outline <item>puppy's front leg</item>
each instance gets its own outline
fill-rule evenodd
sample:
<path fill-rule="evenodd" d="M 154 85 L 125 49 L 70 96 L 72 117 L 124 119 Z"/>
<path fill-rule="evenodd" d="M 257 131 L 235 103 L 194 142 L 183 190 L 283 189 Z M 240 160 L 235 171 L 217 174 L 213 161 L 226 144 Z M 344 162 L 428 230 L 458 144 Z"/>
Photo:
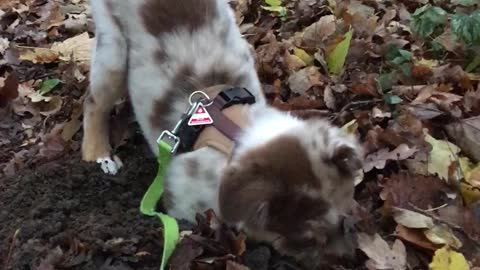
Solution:
<path fill-rule="evenodd" d="M 92 12 L 102 13 L 95 17 L 101 19 L 96 22 L 96 42 L 93 52 L 90 76 L 90 91 L 84 105 L 84 116 L 83 125 L 84 135 L 82 143 L 82 156 L 85 161 L 95 161 L 100 164 L 105 173 L 116 174 L 118 170 L 122 165 L 120 160 L 117 156 L 112 156 L 112 151 L 109 139 L 109 115 L 116 101 L 126 94 L 127 45 L 125 40 L 121 32 L 121 28 L 118 22 L 109 11 L 104 1 L 93 1 Z"/>

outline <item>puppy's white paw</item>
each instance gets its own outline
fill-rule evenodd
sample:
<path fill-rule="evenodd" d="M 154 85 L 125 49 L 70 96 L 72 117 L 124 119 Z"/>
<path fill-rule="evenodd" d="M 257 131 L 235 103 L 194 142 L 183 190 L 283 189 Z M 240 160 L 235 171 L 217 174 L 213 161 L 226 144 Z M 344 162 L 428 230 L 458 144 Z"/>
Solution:
<path fill-rule="evenodd" d="M 98 158 L 96 162 L 100 164 L 101 165 L 101 169 L 107 174 L 111 174 L 113 175 L 117 174 L 118 171 L 123 165 L 122 161 L 115 155 L 114 154 L 113 159 L 113 161 L 111 157 Z"/>

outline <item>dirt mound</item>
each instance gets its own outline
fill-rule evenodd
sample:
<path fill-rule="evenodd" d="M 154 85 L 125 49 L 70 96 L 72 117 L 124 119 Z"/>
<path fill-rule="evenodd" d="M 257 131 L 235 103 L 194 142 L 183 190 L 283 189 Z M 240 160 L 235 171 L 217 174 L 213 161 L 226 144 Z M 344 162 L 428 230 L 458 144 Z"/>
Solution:
<path fill-rule="evenodd" d="M 145 144 L 122 151 L 123 157 L 128 156 L 125 160 L 125 167 L 119 175 L 114 177 L 103 174 L 97 165 L 81 162 L 78 154 L 63 161 L 45 164 L 33 170 L 27 169 L 22 171 L 14 177 L 0 181 L 0 200 L 3 206 L 0 212 L 0 232 L 2 265 L 7 265 L 12 269 L 29 269 L 42 265 L 41 269 L 49 269 L 48 264 L 75 269 L 111 269 L 111 265 L 118 269 L 158 269 L 162 249 L 161 236 L 156 220 L 140 215 L 139 204 L 144 192 L 154 177 L 156 169 L 156 162 L 147 151 Z M 19 232 L 12 247 L 12 238 L 18 228 Z"/>

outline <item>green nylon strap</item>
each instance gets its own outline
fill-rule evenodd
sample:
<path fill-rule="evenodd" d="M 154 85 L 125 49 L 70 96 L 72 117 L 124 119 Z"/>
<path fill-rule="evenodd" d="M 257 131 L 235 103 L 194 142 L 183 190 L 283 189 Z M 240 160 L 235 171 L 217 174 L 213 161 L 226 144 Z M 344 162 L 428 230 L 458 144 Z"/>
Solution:
<path fill-rule="evenodd" d="M 140 210 L 144 215 L 155 216 L 159 218 L 163 225 L 163 234 L 164 242 L 162 260 L 160 270 L 164 270 L 168 260 L 174 251 L 179 238 L 179 229 L 176 220 L 166 214 L 155 212 L 156 206 L 162 195 L 164 190 L 163 186 L 166 169 L 170 162 L 172 155 L 171 151 L 172 147 L 163 141 L 159 141 L 159 146 L 158 165 L 159 166 L 156 178 L 150 186 L 141 201 Z"/>

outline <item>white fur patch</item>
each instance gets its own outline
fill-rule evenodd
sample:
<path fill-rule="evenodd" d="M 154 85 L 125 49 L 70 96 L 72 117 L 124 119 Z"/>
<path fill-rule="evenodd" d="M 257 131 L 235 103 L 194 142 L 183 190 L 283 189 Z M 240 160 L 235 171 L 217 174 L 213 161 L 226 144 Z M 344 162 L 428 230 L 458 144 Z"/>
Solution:
<path fill-rule="evenodd" d="M 104 173 L 109 174 L 115 175 L 123 165 L 122 161 L 117 157 L 119 156 L 113 155 L 113 161 L 111 157 L 105 157 L 97 159 L 96 163 L 99 163 Z"/>
<path fill-rule="evenodd" d="M 304 122 L 288 114 L 262 104 L 256 104 L 251 107 L 249 114 L 249 123 L 244 132 L 240 137 L 236 154 L 240 155 L 244 153 L 267 143 L 278 136 L 288 134 L 295 134 L 299 130 L 303 130 Z"/>

